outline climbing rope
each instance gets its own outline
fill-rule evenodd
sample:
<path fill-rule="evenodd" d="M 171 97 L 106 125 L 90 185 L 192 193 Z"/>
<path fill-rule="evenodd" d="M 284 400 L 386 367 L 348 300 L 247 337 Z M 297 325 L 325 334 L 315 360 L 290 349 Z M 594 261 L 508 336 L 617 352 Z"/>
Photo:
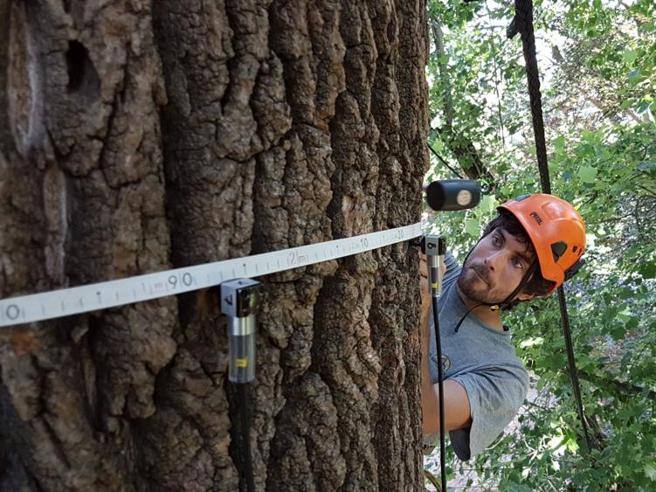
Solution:
<path fill-rule="evenodd" d="M 539 75 L 536 53 L 533 23 L 533 5 L 532 0 L 515 0 L 515 16 L 507 31 L 507 37 L 511 38 L 520 33 L 522 41 L 527 76 L 531 110 L 534 132 L 539 173 L 543 193 L 551 194 L 550 180 L 547 159 Z M 561 285 L 557 290 L 561 315 L 561 322 L 565 341 L 568 364 L 568 370 L 585 440 L 586 451 L 592 449 L 582 402 L 578 373 L 576 367 L 564 289 Z"/>
<path fill-rule="evenodd" d="M 454 168 L 450 166 L 446 160 L 433 148 L 429 142 L 428 141 L 427 145 L 430 150 L 438 159 L 441 162 L 456 176 L 460 179 L 463 179 L 462 175 L 459 174 Z"/>

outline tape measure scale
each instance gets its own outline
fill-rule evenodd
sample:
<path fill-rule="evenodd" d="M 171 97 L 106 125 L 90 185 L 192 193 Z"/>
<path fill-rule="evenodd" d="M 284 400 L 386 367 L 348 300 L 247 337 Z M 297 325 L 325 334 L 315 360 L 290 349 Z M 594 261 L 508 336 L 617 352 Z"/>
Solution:
<path fill-rule="evenodd" d="M 126 278 L 0 300 L 0 327 L 36 322 L 126 305 L 216 286 L 227 280 L 243 277 L 253 278 L 361 253 L 418 237 L 422 234 L 420 222 L 407 226 L 341 239 L 250 256 L 163 271 Z"/>

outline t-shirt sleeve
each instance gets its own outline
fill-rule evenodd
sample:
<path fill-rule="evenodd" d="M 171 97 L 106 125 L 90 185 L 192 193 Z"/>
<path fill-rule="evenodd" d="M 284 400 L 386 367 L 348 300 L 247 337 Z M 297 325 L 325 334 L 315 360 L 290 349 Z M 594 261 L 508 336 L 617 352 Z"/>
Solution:
<path fill-rule="evenodd" d="M 528 376 L 525 369 L 520 365 L 509 365 L 502 367 L 496 367 L 459 375 L 451 378 L 459 383 L 465 388 L 469 401 L 472 422 L 470 428 L 457 430 L 450 432 L 451 443 L 457 456 L 462 460 L 466 461 L 485 450 L 503 431 L 513 418 L 523 403 L 528 390 Z"/>

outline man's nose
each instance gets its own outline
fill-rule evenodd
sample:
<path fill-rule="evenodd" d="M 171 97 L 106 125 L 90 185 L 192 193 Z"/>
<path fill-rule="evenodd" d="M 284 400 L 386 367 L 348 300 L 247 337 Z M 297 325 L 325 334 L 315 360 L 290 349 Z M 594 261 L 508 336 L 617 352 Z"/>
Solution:
<path fill-rule="evenodd" d="M 504 255 L 502 251 L 493 252 L 486 257 L 484 261 L 485 265 L 490 268 L 490 270 L 494 271 L 501 267 L 501 263 L 503 260 Z"/>

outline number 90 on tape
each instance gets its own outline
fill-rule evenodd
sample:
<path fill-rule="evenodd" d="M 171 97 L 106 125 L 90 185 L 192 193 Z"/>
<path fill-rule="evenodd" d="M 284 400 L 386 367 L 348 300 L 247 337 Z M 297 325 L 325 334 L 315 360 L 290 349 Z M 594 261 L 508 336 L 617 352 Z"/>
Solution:
<path fill-rule="evenodd" d="M 127 278 L 5 299 L 0 300 L 0 327 L 40 321 L 116 307 L 215 286 L 225 281 L 239 277 L 252 278 L 353 255 L 415 238 L 422 235 L 419 223 L 393 229 L 245 257 L 152 273 Z"/>

